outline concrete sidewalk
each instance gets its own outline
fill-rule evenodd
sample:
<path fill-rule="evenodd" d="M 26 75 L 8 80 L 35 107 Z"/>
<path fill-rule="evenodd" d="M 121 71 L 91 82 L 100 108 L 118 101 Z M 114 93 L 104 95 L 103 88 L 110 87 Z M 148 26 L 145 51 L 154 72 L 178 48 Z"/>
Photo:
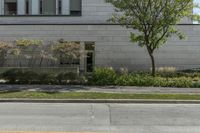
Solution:
<path fill-rule="evenodd" d="M 0 91 L 26 91 L 36 91 L 55 92 L 95 92 L 120 93 L 148 93 L 146 94 L 153 93 L 158 93 L 169 94 L 173 93 L 190 94 L 200 94 L 200 88 L 173 88 L 155 87 L 132 87 L 128 86 L 124 87 L 116 86 L 87 86 L 75 85 L 71 86 L 61 85 L 0 85 Z"/>

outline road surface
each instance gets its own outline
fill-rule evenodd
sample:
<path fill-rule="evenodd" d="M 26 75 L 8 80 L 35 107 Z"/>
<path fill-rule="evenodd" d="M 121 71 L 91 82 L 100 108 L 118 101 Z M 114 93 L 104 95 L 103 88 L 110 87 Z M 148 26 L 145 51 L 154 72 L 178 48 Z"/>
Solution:
<path fill-rule="evenodd" d="M 0 133 L 5 133 L 5 131 L 24 131 L 28 133 L 47 133 L 49 130 L 51 133 L 64 132 L 69 133 L 69 132 L 100 133 L 143 133 L 200 133 L 200 104 L 93 104 L 77 104 L 69 103 L 71 104 L 61 103 L 0 103 Z"/>

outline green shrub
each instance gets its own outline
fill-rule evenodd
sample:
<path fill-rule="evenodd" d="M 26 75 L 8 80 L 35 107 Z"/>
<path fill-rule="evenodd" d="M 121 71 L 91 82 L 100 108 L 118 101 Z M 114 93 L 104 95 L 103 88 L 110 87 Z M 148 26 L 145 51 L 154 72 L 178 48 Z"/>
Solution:
<path fill-rule="evenodd" d="M 76 73 L 72 73 L 72 72 L 56 74 L 52 73 L 39 73 L 32 71 L 23 71 L 19 69 L 12 69 L 3 73 L 1 77 L 7 81 L 7 83 L 16 84 L 16 83 L 19 84 L 75 84 L 84 83 L 86 81 L 83 77 L 79 77 Z"/>
<path fill-rule="evenodd" d="M 58 74 L 56 78 L 59 84 L 70 84 L 78 82 L 79 78 L 79 77 L 76 73 L 70 72 L 68 73 L 62 73 Z"/>
<path fill-rule="evenodd" d="M 32 84 L 37 83 L 39 74 L 35 72 L 31 71 L 23 71 L 23 72 L 17 75 L 17 83 L 24 84 Z"/>
<path fill-rule="evenodd" d="M 196 77 L 200 77 L 200 73 L 195 72 L 193 73 L 180 72 L 172 73 L 168 73 L 170 72 L 166 73 L 157 73 L 157 76 L 159 76 L 167 78 L 172 78 L 185 77 L 193 77 L 191 78 Z"/>
<path fill-rule="evenodd" d="M 56 73 L 39 73 L 31 71 L 23 71 L 19 69 L 12 69 L 5 72 L 0 76 L 8 82 L 6 83 L 23 84 L 60 84 L 64 85 L 73 84 L 84 84 L 88 83 L 92 85 L 107 85 L 128 86 L 144 86 L 165 87 L 200 87 L 200 73 L 197 72 L 193 73 L 175 72 L 177 73 L 157 73 L 156 77 L 152 77 L 151 74 L 143 72 L 131 73 L 125 72 L 117 73 L 111 68 L 96 68 L 93 73 L 86 78 L 85 76 L 80 76 L 75 73 L 70 72 L 66 73 L 54 74 Z"/>
<path fill-rule="evenodd" d="M 180 77 L 178 78 L 174 78 L 168 79 L 167 85 L 168 84 L 167 86 L 170 87 L 185 87 L 186 88 L 193 87 L 194 83 L 193 85 L 193 82 L 191 78 L 184 77 Z"/>
<path fill-rule="evenodd" d="M 11 69 L 3 73 L 1 77 L 6 80 L 10 83 L 14 83 L 18 80 L 19 74 L 20 76 L 23 72 L 21 70 L 17 69 Z"/>
<path fill-rule="evenodd" d="M 121 75 L 116 79 L 115 84 L 121 86 L 162 86 L 162 85 L 166 86 L 165 84 L 165 80 L 163 78 L 159 77 L 154 77 L 147 75 L 146 76 L 138 74 L 124 74 L 126 75 Z"/>
<path fill-rule="evenodd" d="M 41 73 L 38 75 L 39 76 L 35 78 L 39 80 L 37 81 L 39 85 L 40 84 L 57 84 L 56 79 L 56 75 L 52 73 Z"/>
<path fill-rule="evenodd" d="M 93 74 L 92 72 L 92 76 L 93 77 L 89 78 L 89 83 L 93 84 L 94 85 L 115 85 L 115 81 L 117 77 L 117 75 L 115 71 L 116 70 L 114 70 L 111 68 L 95 68 Z"/>
<path fill-rule="evenodd" d="M 140 72 L 136 73 L 124 73 L 116 74 L 114 70 L 113 69 L 105 68 L 96 68 L 91 78 L 90 79 L 90 83 L 92 83 L 94 85 L 108 85 L 127 86 L 145 86 L 164 87 L 200 87 L 200 73 L 186 73 L 182 72 L 170 73 L 172 72 L 157 73 L 156 77 L 152 77 L 149 73 Z"/>

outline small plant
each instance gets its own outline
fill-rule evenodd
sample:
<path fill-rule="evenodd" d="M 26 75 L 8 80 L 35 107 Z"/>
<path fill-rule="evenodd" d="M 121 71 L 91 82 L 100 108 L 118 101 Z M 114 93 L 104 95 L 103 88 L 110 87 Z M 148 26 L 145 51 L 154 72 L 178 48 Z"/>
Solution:
<path fill-rule="evenodd" d="M 17 69 L 11 69 L 3 73 L 1 77 L 7 81 L 9 83 L 16 83 L 18 79 L 18 78 L 23 72 L 21 70 Z"/>
<path fill-rule="evenodd" d="M 40 73 L 37 78 L 38 80 L 38 84 L 57 84 L 56 74 L 50 73 Z"/>
<path fill-rule="evenodd" d="M 56 77 L 60 85 L 61 84 L 65 84 L 76 83 L 74 82 L 78 81 L 79 78 L 77 74 L 72 72 L 68 72 L 70 73 L 61 73 L 56 76 L 58 77 Z"/>
<path fill-rule="evenodd" d="M 119 74 L 128 74 L 128 69 L 124 67 L 120 68 L 119 72 L 121 73 Z"/>
<path fill-rule="evenodd" d="M 115 81 L 117 77 L 117 75 L 114 69 L 110 67 L 108 68 L 104 67 L 106 68 L 95 68 L 95 69 L 92 75 L 92 78 L 89 79 L 89 81 L 91 84 L 98 85 L 114 85 L 115 83 Z"/>
<path fill-rule="evenodd" d="M 32 84 L 36 83 L 37 85 L 39 74 L 37 72 L 31 71 L 23 71 L 17 75 L 17 79 L 16 83 L 23 84 Z M 20 68 L 19 71 L 21 71 Z"/>

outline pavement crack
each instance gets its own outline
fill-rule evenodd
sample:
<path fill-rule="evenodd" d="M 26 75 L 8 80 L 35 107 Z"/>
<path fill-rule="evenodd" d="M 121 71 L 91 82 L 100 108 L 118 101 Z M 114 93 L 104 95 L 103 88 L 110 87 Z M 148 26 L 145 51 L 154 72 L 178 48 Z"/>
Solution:
<path fill-rule="evenodd" d="M 109 113 L 109 123 L 111 126 L 112 120 L 111 108 L 110 104 L 107 104 L 108 109 Z"/>
<path fill-rule="evenodd" d="M 95 118 L 94 105 L 91 105 L 90 108 L 90 122 L 93 123 Z"/>

